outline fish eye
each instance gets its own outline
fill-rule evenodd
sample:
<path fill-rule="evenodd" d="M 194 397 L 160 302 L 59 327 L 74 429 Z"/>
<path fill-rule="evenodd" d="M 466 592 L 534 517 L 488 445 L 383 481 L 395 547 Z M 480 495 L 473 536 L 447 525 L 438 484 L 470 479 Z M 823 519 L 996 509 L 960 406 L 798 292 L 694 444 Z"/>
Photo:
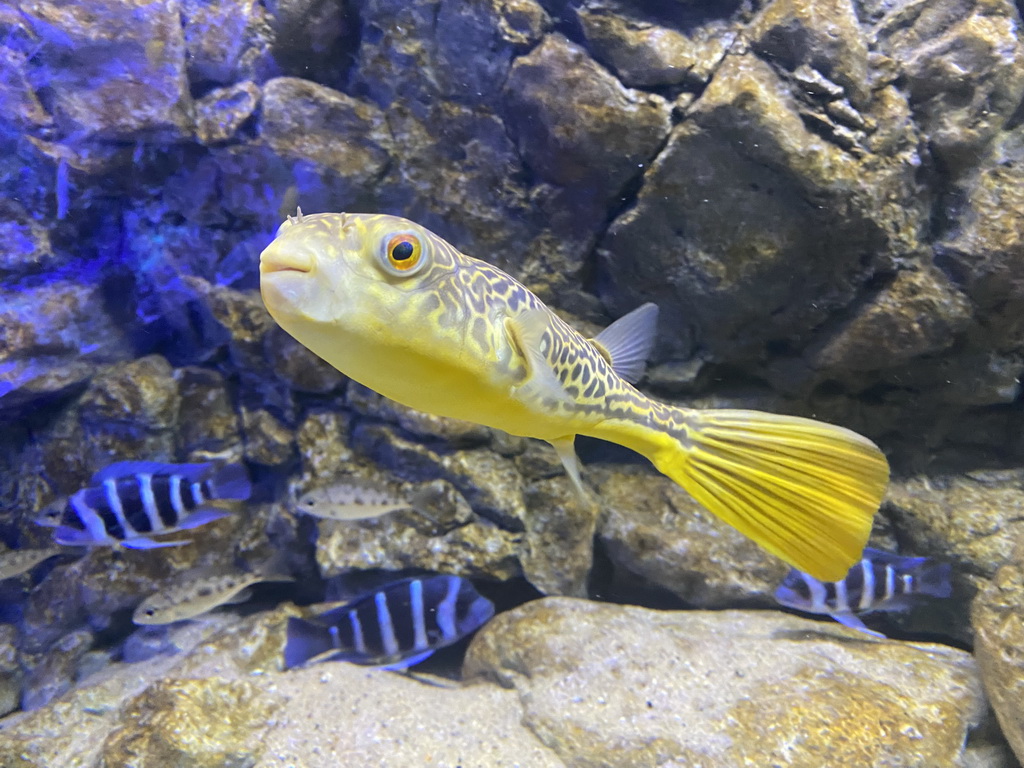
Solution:
<path fill-rule="evenodd" d="M 393 235 L 386 242 L 384 250 L 384 260 L 389 270 L 394 274 L 411 275 L 423 264 L 423 249 L 421 241 L 417 235 L 407 232 Z"/>

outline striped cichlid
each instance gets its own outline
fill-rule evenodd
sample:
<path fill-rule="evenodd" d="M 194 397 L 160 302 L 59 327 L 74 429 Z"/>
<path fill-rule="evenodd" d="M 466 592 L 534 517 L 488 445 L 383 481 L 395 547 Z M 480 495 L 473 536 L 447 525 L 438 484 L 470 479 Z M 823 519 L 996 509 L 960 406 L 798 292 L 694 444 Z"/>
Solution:
<path fill-rule="evenodd" d="M 885 637 L 880 633 L 867 628 L 857 615 L 878 611 L 903 611 L 924 598 L 948 598 L 951 594 L 951 565 L 922 557 L 906 557 L 866 547 L 860 561 L 854 565 L 843 579 L 835 582 L 822 582 L 805 573 L 792 569 L 775 592 L 775 598 L 781 605 L 805 612 L 828 615 L 844 625 L 878 637 Z"/>
<path fill-rule="evenodd" d="M 218 466 L 212 463 L 183 464 L 128 461 L 111 464 L 91 477 L 91 485 L 73 494 L 64 505 L 49 507 L 35 522 L 40 525 L 54 527 L 54 542 L 63 545 L 92 546 L 120 546 L 137 549 L 185 545 L 189 540 L 157 541 L 152 536 L 195 528 L 225 516 L 229 513 L 212 505 L 215 500 L 243 500 L 249 498 L 251 487 L 245 468 L 237 464 Z"/>
<path fill-rule="evenodd" d="M 451 644 L 475 631 L 494 615 L 494 604 L 479 594 L 468 580 L 452 575 L 434 575 L 393 582 L 372 593 L 347 604 L 322 613 L 313 620 L 289 618 L 284 656 L 286 669 L 321 660 L 342 660 L 365 665 L 382 665 L 389 669 L 403 669 L 423 661 L 435 651 Z"/>
<path fill-rule="evenodd" d="M 736 409 L 694 410 L 657 402 L 631 386 L 640 376 L 654 340 L 657 309 L 649 303 L 618 320 L 593 339 L 587 339 L 554 314 L 533 293 L 501 270 L 463 254 L 424 227 L 393 215 L 347 214 L 299 214 L 284 222 L 260 258 L 261 290 L 266 308 L 284 330 L 343 373 L 383 395 L 414 408 L 548 441 L 555 449 L 581 497 L 585 497 L 573 444 L 577 434 L 609 440 L 641 453 L 712 512 L 794 567 L 825 580 L 839 580 L 860 556 L 888 481 L 888 461 L 872 442 L 849 430 L 809 419 Z"/>

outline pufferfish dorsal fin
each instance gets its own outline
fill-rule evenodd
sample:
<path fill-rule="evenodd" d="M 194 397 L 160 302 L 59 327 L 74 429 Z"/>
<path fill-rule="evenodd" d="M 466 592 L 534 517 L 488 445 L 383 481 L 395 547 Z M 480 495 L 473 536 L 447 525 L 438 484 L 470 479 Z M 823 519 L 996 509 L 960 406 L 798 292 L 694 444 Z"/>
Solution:
<path fill-rule="evenodd" d="M 654 345 L 657 325 L 658 307 L 652 303 L 647 302 L 614 322 L 589 341 L 609 362 L 616 374 L 629 383 L 634 383 L 642 376 L 650 353 Z"/>

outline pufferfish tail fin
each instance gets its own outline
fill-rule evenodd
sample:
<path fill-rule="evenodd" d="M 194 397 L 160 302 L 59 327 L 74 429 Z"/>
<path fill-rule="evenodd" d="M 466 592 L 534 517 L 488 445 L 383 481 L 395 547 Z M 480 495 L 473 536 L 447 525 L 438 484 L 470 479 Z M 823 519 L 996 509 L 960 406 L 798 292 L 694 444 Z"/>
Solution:
<path fill-rule="evenodd" d="M 677 450 L 659 450 L 651 457 L 658 469 L 684 487 L 699 503 L 776 556 L 821 581 L 840 581 L 861 555 L 889 480 L 887 459 L 871 441 L 847 429 L 808 419 L 747 410 L 718 409 L 688 413 L 688 446 L 676 440 Z"/>

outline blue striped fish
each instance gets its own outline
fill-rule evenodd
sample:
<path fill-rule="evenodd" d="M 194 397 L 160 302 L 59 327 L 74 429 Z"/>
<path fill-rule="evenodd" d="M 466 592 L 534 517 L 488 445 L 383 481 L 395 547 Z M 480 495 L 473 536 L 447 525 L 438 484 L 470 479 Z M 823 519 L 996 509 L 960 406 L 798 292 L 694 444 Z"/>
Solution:
<path fill-rule="evenodd" d="M 923 598 L 948 598 L 951 593 L 951 565 L 922 557 L 906 557 L 865 547 L 861 560 L 852 567 L 843 580 L 835 582 L 823 582 L 795 569 L 788 574 L 775 593 L 775 600 L 783 606 L 810 613 L 827 614 L 845 626 L 879 637 L 884 635 L 865 626 L 858 615 L 878 611 L 904 611 Z"/>
<path fill-rule="evenodd" d="M 214 500 L 246 500 L 252 491 L 244 466 L 233 464 L 218 466 L 214 463 L 174 464 L 130 461 L 112 464 L 94 475 L 89 486 L 73 494 L 65 504 L 51 507 L 35 520 L 37 524 L 55 528 L 53 539 L 56 544 L 76 546 L 120 546 L 133 549 L 146 549 L 187 544 L 189 540 L 157 541 L 150 536 L 195 528 L 230 514 L 210 504 Z"/>
<path fill-rule="evenodd" d="M 345 605 L 326 611 L 312 620 L 289 618 L 284 656 L 285 668 L 292 668 L 312 661 L 341 660 L 366 665 L 375 665 L 394 670 L 407 668 L 424 660 L 437 650 L 453 643 L 473 632 L 489 620 L 494 614 L 494 603 L 480 595 L 469 581 L 457 576 L 437 575 L 398 581 Z"/>

